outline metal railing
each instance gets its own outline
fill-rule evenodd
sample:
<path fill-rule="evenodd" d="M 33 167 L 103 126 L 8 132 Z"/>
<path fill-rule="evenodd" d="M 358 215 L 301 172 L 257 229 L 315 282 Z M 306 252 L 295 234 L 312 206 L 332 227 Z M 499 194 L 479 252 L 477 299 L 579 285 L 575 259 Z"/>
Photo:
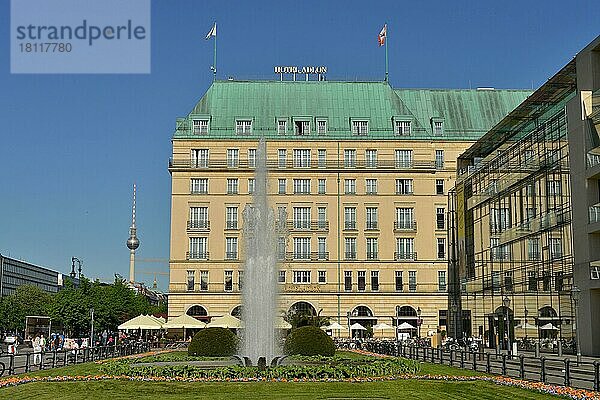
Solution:
<path fill-rule="evenodd" d="M 187 226 L 188 231 L 206 231 L 210 230 L 210 221 L 206 220 L 189 220 Z"/>
<path fill-rule="evenodd" d="M 437 348 L 408 345 L 395 341 L 367 341 L 361 344 L 362 349 L 376 353 L 402 357 L 427 362 L 447 365 L 489 374 L 494 374 L 550 384 L 569 386 L 584 389 L 600 390 L 600 360 L 578 362 L 572 358 L 546 357 L 536 357 L 522 354 L 518 355 L 500 354 L 481 351 L 469 351 L 462 349 Z"/>
<path fill-rule="evenodd" d="M 305 220 L 289 220 L 291 221 L 286 221 L 286 225 L 289 230 L 324 231 L 329 231 L 329 221 L 323 220 L 311 220 L 313 221 Z"/>
<path fill-rule="evenodd" d="M 395 221 L 394 224 L 394 229 L 395 231 L 399 231 L 404 230 L 404 231 L 409 230 L 416 230 L 417 228 L 417 222 L 413 220 L 408 220 L 406 221 Z"/>
<path fill-rule="evenodd" d="M 189 260 L 208 260 L 209 258 L 209 252 L 188 252 L 190 251 L 186 252 L 186 259 Z"/>
<path fill-rule="evenodd" d="M 291 261 L 292 260 L 311 260 L 315 261 L 320 260 L 329 260 L 329 252 L 286 252 L 285 256 L 285 260 Z"/>
<path fill-rule="evenodd" d="M 19 354 L 9 354 L 5 353 L 0 356 L 0 376 L 12 375 L 60 367 L 94 361 L 143 353 L 150 350 L 150 342 L 134 342 L 126 344 L 111 346 L 101 346 L 89 348 L 82 348 L 70 350 L 56 350 L 37 353 L 31 352 Z"/>
<path fill-rule="evenodd" d="M 394 260 L 399 261 L 413 261 L 417 259 L 417 253 L 415 252 L 395 252 L 394 255 Z"/>

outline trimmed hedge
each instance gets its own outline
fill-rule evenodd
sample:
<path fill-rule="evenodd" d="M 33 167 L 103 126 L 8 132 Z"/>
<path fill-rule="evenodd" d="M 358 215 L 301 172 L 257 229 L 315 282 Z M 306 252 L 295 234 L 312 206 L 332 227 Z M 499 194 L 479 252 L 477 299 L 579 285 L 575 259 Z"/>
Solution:
<path fill-rule="evenodd" d="M 314 326 L 304 326 L 293 330 L 292 330 L 285 342 L 284 349 L 284 353 L 288 355 L 295 355 L 312 356 L 316 355 L 329 356 L 333 356 L 335 352 L 335 346 L 333 340 L 323 331 L 319 328 Z"/>
<path fill-rule="evenodd" d="M 236 353 L 238 345 L 238 337 L 227 328 L 214 328 L 208 328 L 200 330 L 193 338 L 188 348 L 188 355 L 193 356 L 223 357 L 227 356 L 231 356 Z"/>

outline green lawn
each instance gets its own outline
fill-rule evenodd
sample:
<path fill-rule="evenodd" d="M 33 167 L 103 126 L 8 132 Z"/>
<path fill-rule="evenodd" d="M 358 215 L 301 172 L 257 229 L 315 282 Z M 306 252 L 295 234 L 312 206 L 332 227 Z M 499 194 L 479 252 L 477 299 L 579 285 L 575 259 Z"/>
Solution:
<path fill-rule="evenodd" d="M 168 383 L 115 381 L 32 383 L 19 386 L 0 389 L 0 399 L 33 399 L 37 400 L 72 399 L 124 399 L 128 400 L 141 399 L 289 399 L 295 398 L 340 400 L 345 399 L 392 399 L 408 397 L 412 400 L 421 399 L 544 399 L 553 397 L 530 391 L 497 385 L 486 382 L 458 382 L 399 380 L 397 381 L 350 383 L 275 383 L 271 382 L 229 383 Z M 99 364 L 88 363 L 28 374 L 43 376 L 87 375 L 100 374 Z M 453 375 L 477 375 L 472 371 L 424 363 L 420 374 Z M 344 352 L 338 355 L 345 357 L 363 358 L 364 356 Z"/>

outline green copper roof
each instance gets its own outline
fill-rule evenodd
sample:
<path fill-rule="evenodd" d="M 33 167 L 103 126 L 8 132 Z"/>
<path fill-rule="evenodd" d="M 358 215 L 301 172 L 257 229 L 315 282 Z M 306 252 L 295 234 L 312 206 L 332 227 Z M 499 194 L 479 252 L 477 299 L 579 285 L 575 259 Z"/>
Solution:
<path fill-rule="evenodd" d="M 385 82 L 345 82 L 323 81 L 296 82 L 286 81 L 215 81 L 187 117 L 178 119 L 174 139 L 200 138 L 193 133 L 192 119 L 209 119 L 208 133 L 200 137 L 207 139 L 255 139 L 259 137 L 305 140 L 310 139 L 414 139 L 477 139 L 523 100 L 531 92 L 520 90 L 454 90 L 404 89 L 394 90 Z M 394 136 L 394 120 L 411 121 L 411 136 Z M 351 133 L 352 120 L 368 120 L 368 134 L 360 137 Z M 236 120 L 252 119 L 252 134 L 235 135 Z M 294 121 L 310 121 L 310 135 L 294 135 Z M 444 135 L 434 137 L 432 133 L 432 119 L 443 121 Z M 316 122 L 320 119 L 326 120 L 327 130 L 325 135 L 317 135 Z M 287 120 L 287 134 L 277 134 L 277 120 Z"/>

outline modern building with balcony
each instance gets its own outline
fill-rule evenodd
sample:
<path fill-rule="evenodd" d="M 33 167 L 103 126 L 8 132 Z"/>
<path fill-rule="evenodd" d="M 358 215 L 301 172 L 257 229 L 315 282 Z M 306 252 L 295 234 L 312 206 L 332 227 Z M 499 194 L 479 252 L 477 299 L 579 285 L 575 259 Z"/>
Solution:
<path fill-rule="evenodd" d="M 449 333 L 454 336 L 471 333 L 484 337 L 489 346 L 503 348 L 521 338 L 546 338 L 557 344 L 565 344 L 567 350 L 576 351 L 576 346 L 568 346 L 579 339 L 580 351 L 586 354 L 600 355 L 600 282 L 594 262 L 600 259 L 600 227 L 597 204 L 600 200 L 598 158 L 600 110 L 600 36 L 460 156 L 457 161 L 458 173 L 456 186 L 450 197 L 450 206 L 449 321 Z"/>
<path fill-rule="evenodd" d="M 186 313 L 201 318 L 240 312 L 244 257 L 243 209 L 253 201 L 257 141 L 264 136 L 267 142 L 268 192 L 276 216 L 285 216 L 286 235 L 278 239 L 280 298 L 280 311 L 303 310 L 326 316 L 344 324 L 358 322 L 366 324 L 408 322 L 416 326 L 419 309 L 422 334 L 446 325 L 447 305 L 447 231 L 448 189 L 454 186 L 457 157 L 529 95 L 526 90 L 494 90 L 394 89 L 386 82 L 282 81 L 229 81 L 215 81 L 188 115 L 177 120 L 169 169 L 172 177 L 172 199 L 169 302 L 169 317 Z"/>

